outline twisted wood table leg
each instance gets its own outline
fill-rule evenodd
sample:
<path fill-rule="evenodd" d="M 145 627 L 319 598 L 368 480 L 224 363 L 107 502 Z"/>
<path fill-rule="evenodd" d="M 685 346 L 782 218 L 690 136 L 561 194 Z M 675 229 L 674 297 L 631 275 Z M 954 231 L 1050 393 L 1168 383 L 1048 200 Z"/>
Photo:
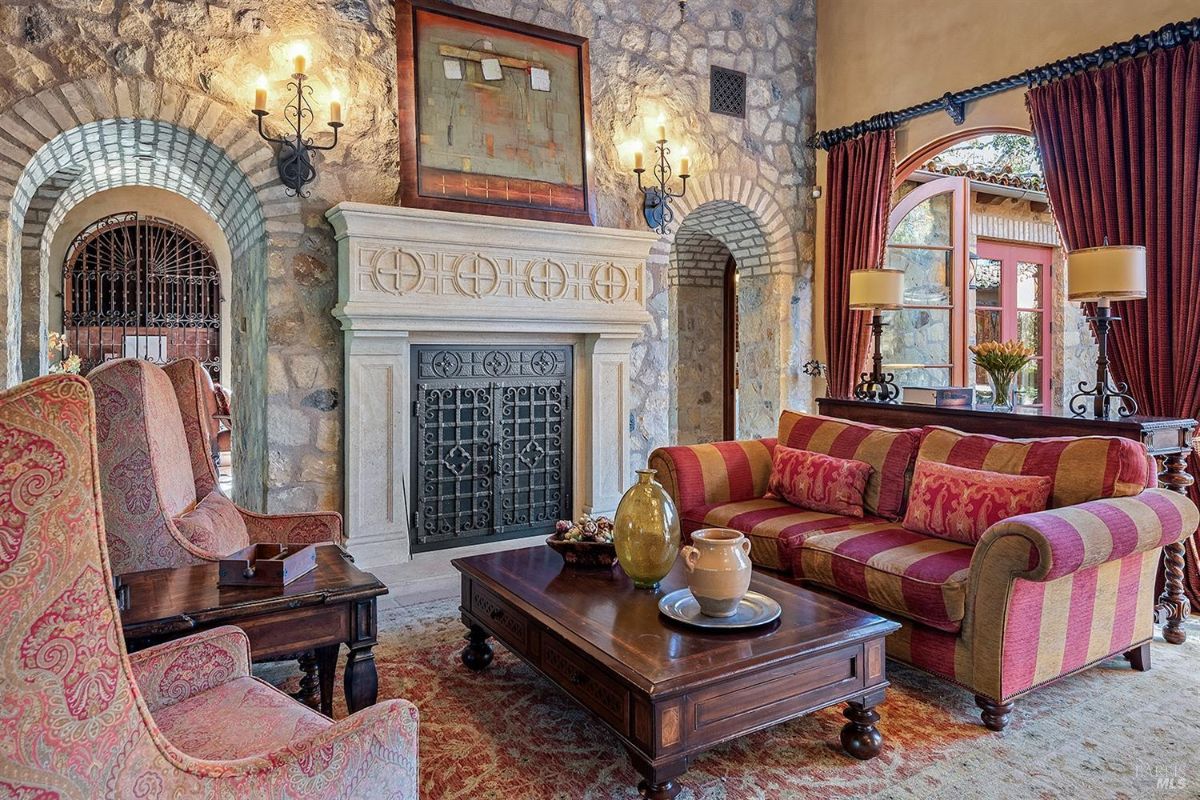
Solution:
<path fill-rule="evenodd" d="M 1166 641 L 1173 644 L 1183 644 L 1187 638 L 1182 625 L 1190 613 L 1190 604 L 1184 590 L 1185 560 L 1185 546 L 1183 542 L 1167 545 L 1164 551 L 1164 589 L 1155 608 L 1155 621 L 1163 625 L 1163 636 Z M 1187 471 L 1187 451 L 1167 455 L 1164 459 L 1164 468 L 1158 477 L 1163 487 L 1186 495 L 1189 487 L 1193 485 L 1194 479 Z"/>

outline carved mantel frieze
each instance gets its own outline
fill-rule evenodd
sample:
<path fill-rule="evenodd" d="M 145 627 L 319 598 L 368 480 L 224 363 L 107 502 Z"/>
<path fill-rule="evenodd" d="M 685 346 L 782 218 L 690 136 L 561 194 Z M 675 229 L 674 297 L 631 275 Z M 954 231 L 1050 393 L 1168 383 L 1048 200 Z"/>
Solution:
<path fill-rule="evenodd" d="M 353 552 L 369 566 L 407 561 L 410 557 L 407 491 L 410 466 L 410 351 L 412 344 L 503 340 L 509 342 L 567 341 L 575 346 L 575 512 L 612 513 L 633 467 L 629 455 L 629 396 L 630 348 L 648 323 L 646 258 L 656 239 L 653 233 L 344 202 L 327 212 L 339 245 L 339 300 L 333 312 L 344 332 L 346 360 L 345 391 L 346 524 Z"/>

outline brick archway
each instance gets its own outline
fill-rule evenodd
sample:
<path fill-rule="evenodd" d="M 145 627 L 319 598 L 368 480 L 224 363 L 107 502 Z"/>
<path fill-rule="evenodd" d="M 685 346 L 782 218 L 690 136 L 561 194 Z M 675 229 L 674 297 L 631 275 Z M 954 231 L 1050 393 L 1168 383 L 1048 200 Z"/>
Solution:
<path fill-rule="evenodd" d="M 738 177 L 714 175 L 701 178 L 675 210 L 678 223 L 671 245 L 668 269 L 669 313 L 668 361 L 672 380 L 669 413 L 672 441 L 711 441 L 722 437 L 727 387 L 736 374 L 739 387 L 735 412 L 737 436 L 770 433 L 787 392 L 786 353 L 791 341 L 788 313 L 798 263 L 792 229 L 773 199 L 756 186 Z M 737 308 L 736 356 L 726 367 L 726 352 L 735 347 L 731 325 Z M 726 285 L 726 268 L 731 258 L 736 266 L 736 288 Z"/>
<path fill-rule="evenodd" d="M 115 76 L 104 76 L 51 87 L 18 101 L 0 116 L 0 171 L 7 179 L 0 185 L 1 253 L 0 307 L 5 309 L 7 334 L 0 346 L 7 384 L 25 378 L 20 357 L 22 329 L 37 324 L 39 341 L 45 334 L 45 300 L 22 304 L 22 293 L 45 290 L 48 265 L 41 260 L 41 246 L 73 204 L 86 195 L 111 187 L 145 185 L 174 191 L 202 207 L 223 229 L 236 263 L 231 299 L 234 323 L 240 331 L 230 361 L 236 393 L 234 455 L 238 468 L 237 499 L 251 508 L 265 508 L 267 438 L 265 364 L 267 352 L 266 270 L 273 247 L 267 233 L 300 210 L 297 201 L 287 196 L 275 173 L 271 150 L 242 114 L 209 97 L 180 87 Z"/>

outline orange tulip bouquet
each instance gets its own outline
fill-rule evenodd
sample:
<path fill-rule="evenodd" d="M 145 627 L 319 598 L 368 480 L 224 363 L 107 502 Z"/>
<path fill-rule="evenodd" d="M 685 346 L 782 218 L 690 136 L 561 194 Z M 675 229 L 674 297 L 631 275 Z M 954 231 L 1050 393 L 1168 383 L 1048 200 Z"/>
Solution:
<path fill-rule="evenodd" d="M 975 364 L 984 370 L 991 380 L 993 391 L 993 409 L 998 410 L 1009 411 L 1013 409 L 1013 385 L 1018 373 L 1035 357 L 1035 352 L 1017 339 L 1005 342 L 985 341 L 969 347 Z"/>

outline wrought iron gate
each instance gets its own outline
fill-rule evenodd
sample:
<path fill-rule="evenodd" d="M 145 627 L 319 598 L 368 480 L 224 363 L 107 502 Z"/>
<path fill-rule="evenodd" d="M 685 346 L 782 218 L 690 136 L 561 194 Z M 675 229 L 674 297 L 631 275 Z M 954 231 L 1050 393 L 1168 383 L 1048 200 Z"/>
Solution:
<path fill-rule="evenodd" d="M 413 346 L 413 515 L 412 538 L 413 551 L 431 550 L 495 539 L 513 538 L 552 529 L 555 521 L 571 514 L 573 352 L 570 346 Z"/>
<path fill-rule="evenodd" d="M 218 268 L 210 249 L 186 229 L 167 221 L 124 211 L 95 221 L 74 239 L 63 265 L 63 331 L 67 346 L 81 358 L 83 372 L 110 358 L 130 356 L 161 362 L 185 356 L 195 356 L 217 381 L 220 368 L 220 280 Z"/>

